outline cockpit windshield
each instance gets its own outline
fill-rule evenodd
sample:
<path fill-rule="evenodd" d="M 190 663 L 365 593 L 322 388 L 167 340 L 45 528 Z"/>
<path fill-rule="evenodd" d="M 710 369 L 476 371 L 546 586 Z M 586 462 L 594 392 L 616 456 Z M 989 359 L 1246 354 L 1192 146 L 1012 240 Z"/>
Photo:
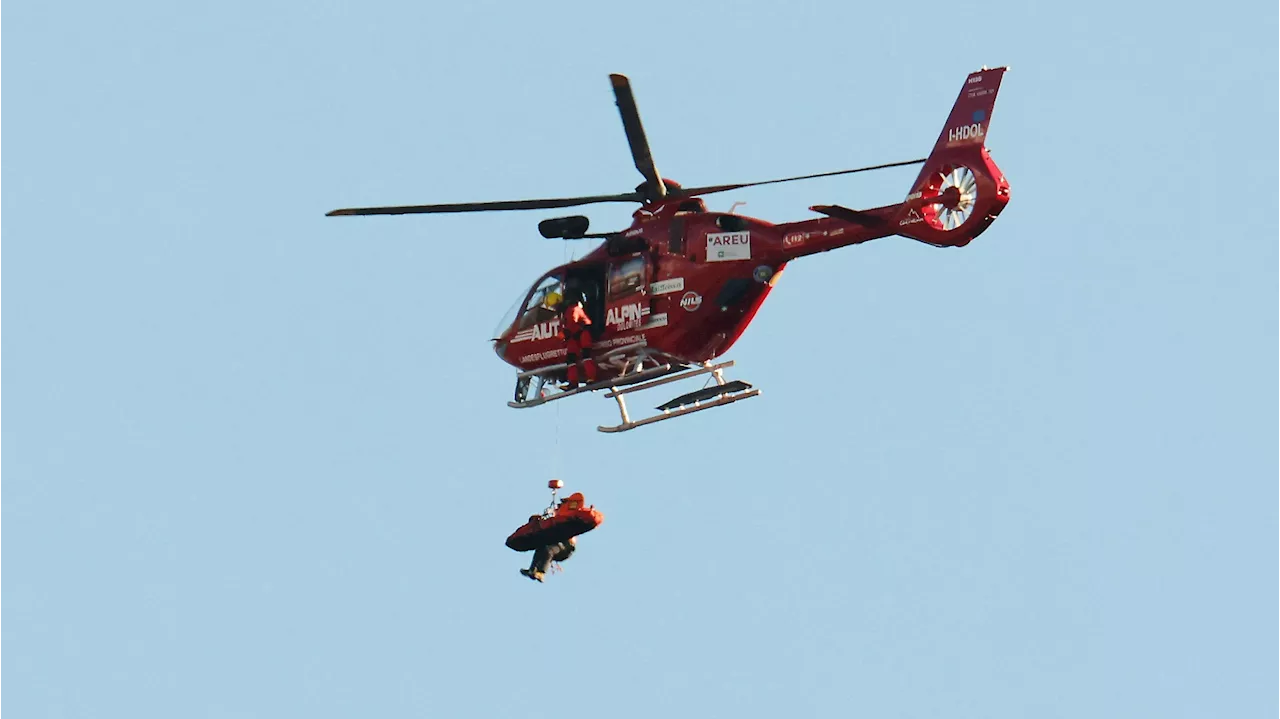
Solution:
<path fill-rule="evenodd" d="M 499 337 L 519 318 L 518 330 L 528 327 L 536 323 L 546 321 L 556 316 L 556 311 L 547 305 L 547 296 L 553 292 L 560 296 L 564 294 L 563 279 L 558 275 L 550 275 L 540 280 L 533 288 L 531 293 L 522 294 L 504 315 L 493 335 L 495 339 Z"/>

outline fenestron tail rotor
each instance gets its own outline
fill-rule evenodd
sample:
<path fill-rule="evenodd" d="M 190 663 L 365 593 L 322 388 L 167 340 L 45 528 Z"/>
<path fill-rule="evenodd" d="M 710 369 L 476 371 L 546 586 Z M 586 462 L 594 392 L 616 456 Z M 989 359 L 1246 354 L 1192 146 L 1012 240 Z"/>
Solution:
<path fill-rule="evenodd" d="M 950 231 L 958 228 L 968 220 L 977 202 L 979 194 L 976 176 L 970 168 L 963 165 L 947 165 L 931 178 L 924 191 L 926 194 L 943 196 L 949 200 L 930 204 L 923 208 L 923 218 L 932 227 L 939 230 Z"/>

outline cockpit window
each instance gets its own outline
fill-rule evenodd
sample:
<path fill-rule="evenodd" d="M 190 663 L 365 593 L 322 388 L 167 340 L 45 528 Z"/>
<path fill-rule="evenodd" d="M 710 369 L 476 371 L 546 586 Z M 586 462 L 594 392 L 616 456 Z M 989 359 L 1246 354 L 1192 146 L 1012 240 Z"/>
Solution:
<path fill-rule="evenodd" d="M 524 297 L 523 293 L 504 314 L 492 334 L 492 338 L 496 340 L 502 336 L 502 334 L 508 330 L 519 314 L 524 304 Z"/>
<path fill-rule="evenodd" d="M 531 293 L 527 291 L 518 298 L 504 315 L 493 334 L 493 338 L 498 338 L 511 327 L 518 317 L 520 321 L 518 329 L 522 329 L 555 315 L 554 311 L 545 307 L 547 294 L 553 290 L 563 293 L 562 281 L 559 277 L 554 275 L 543 278 L 533 289 Z"/>
<path fill-rule="evenodd" d="M 538 283 L 525 306 L 523 314 L 520 319 L 518 329 L 523 329 L 538 323 L 547 321 L 557 316 L 556 310 L 548 306 L 548 296 L 554 294 L 563 298 L 564 290 L 564 284 L 561 277 L 554 275 L 545 278 Z"/>
<path fill-rule="evenodd" d="M 560 277 L 556 276 L 549 276 L 540 281 L 526 304 L 525 310 L 531 310 L 536 308 L 541 305 L 545 307 L 547 295 L 554 291 L 558 294 L 563 294 L 563 283 Z"/>

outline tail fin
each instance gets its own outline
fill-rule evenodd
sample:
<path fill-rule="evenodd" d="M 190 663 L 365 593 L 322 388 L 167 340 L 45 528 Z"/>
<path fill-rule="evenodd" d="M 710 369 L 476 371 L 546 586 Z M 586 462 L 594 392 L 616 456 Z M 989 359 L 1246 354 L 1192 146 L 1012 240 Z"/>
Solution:
<path fill-rule="evenodd" d="M 985 143 L 998 91 L 1007 67 L 978 70 L 969 75 L 930 155 L 897 216 L 898 234 L 936 246 L 964 246 L 986 229 L 1009 201 L 1009 184 L 986 150 Z"/>

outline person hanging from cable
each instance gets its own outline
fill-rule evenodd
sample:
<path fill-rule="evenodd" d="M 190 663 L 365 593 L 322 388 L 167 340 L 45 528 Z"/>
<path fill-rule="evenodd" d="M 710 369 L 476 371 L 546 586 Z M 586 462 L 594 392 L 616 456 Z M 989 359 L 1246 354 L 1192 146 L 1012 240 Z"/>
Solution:
<path fill-rule="evenodd" d="M 559 568 L 559 563 L 568 559 L 576 550 L 576 537 L 570 537 L 566 540 L 535 549 L 530 568 L 520 570 L 521 574 L 535 581 L 543 582 L 546 574 Z"/>
<path fill-rule="evenodd" d="M 539 582 L 543 582 L 545 575 L 554 568 L 559 569 L 559 563 L 568 559 L 576 549 L 576 537 L 570 535 L 567 539 L 538 547 L 535 551 L 529 568 L 520 570 L 522 575 Z M 543 522 L 548 523 L 553 522 L 560 504 L 565 504 L 574 499 L 580 505 L 582 494 L 574 494 L 563 503 L 557 503 L 557 493 L 563 486 L 563 481 L 556 479 L 549 482 L 548 486 L 552 491 L 551 502 L 539 518 Z"/>
<path fill-rule="evenodd" d="M 552 491 L 552 502 L 541 515 L 535 515 L 507 539 L 506 546 L 517 551 L 534 551 L 530 567 L 521 569 L 520 573 L 534 581 L 543 582 L 546 574 L 559 568 L 559 564 L 571 557 L 576 550 L 576 540 L 578 535 L 596 528 L 603 520 L 603 515 L 592 506 L 586 506 L 584 495 L 576 492 L 558 503 L 557 493 L 564 483 L 556 478 L 548 483 Z"/>
<path fill-rule="evenodd" d="M 571 286 L 565 288 L 565 295 L 561 297 L 548 295 L 548 305 L 557 308 L 561 318 L 560 324 L 561 334 L 566 339 L 567 359 L 567 390 L 578 388 L 579 370 L 584 374 L 587 383 L 591 384 L 597 381 L 597 368 L 591 356 L 591 345 L 592 339 L 589 328 L 592 323 L 584 307 L 585 300 L 580 289 Z"/>

